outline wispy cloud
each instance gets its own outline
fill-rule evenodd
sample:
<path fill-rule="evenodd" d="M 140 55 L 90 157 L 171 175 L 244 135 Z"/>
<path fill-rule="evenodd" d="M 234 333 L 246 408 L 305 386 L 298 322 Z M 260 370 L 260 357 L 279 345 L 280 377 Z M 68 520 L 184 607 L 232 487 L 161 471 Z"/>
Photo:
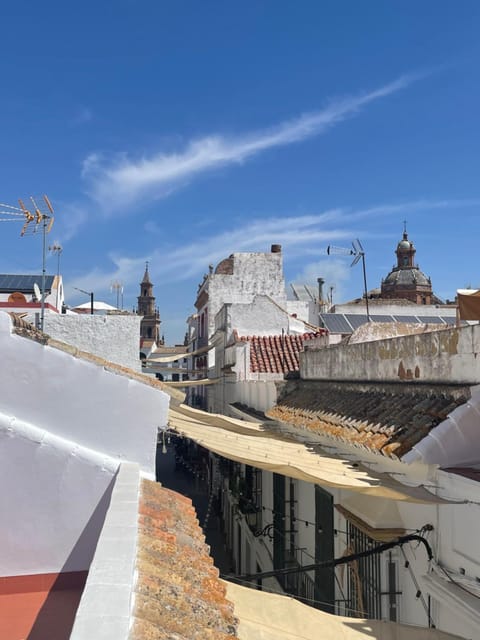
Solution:
<path fill-rule="evenodd" d="M 201 174 L 225 166 L 242 163 L 267 150 L 300 142 L 323 133 L 368 105 L 408 87 L 419 75 L 405 75 L 371 92 L 332 101 L 322 110 L 302 115 L 271 128 L 249 133 L 237 138 L 229 138 L 218 135 L 207 136 L 187 144 L 183 150 L 171 153 L 158 153 L 152 156 L 133 159 L 125 153 L 110 158 L 94 152 L 84 160 L 82 174 L 87 182 L 89 195 L 100 204 L 107 213 L 116 210 L 127 207 L 135 201 L 146 198 L 152 199 L 165 197 L 175 189 Z"/>
<path fill-rule="evenodd" d="M 316 278 L 320 275 L 325 278 L 327 290 L 330 285 L 335 285 L 334 294 L 338 300 L 342 298 L 351 275 L 350 260 L 326 256 L 326 248 L 329 243 L 349 247 L 353 239 L 360 236 L 363 242 L 366 238 L 382 237 L 375 230 L 375 225 L 365 232 L 365 221 L 387 216 L 401 216 L 429 215 L 440 209 L 457 212 L 461 209 L 479 207 L 479 199 L 451 200 L 432 200 L 424 199 L 400 203 L 386 203 L 365 208 L 336 208 L 318 214 L 284 217 L 259 217 L 243 224 L 237 223 L 229 229 L 211 234 L 207 228 L 203 235 L 197 234 L 194 242 L 173 246 L 158 246 L 156 239 L 155 248 L 141 256 L 131 257 L 112 252 L 108 255 L 112 268 L 107 270 L 95 268 L 73 281 L 72 286 L 94 291 L 108 298 L 112 281 L 121 281 L 125 288 L 125 299 L 136 296 L 138 285 L 146 260 L 150 261 L 150 272 L 154 282 L 178 286 L 180 282 L 192 280 L 191 299 L 185 302 L 191 305 L 194 294 L 194 286 L 208 270 L 208 264 L 216 265 L 231 253 L 245 251 L 250 252 L 267 251 L 272 243 L 282 244 L 288 281 L 303 282 L 316 286 Z"/>

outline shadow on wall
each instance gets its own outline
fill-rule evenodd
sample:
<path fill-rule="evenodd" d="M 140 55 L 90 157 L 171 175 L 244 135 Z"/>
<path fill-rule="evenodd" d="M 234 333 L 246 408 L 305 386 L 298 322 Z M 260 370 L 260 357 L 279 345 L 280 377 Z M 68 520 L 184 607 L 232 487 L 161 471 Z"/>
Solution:
<path fill-rule="evenodd" d="M 78 607 L 88 575 L 88 569 L 81 571 L 71 571 L 71 567 L 79 566 L 78 558 L 87 558 L 90 566 L 105 519 L 116 477 L 114 476 L 87 523 L 50 590 L 47 597 L 38 614 L 26 640 L 69 640 Z"/>

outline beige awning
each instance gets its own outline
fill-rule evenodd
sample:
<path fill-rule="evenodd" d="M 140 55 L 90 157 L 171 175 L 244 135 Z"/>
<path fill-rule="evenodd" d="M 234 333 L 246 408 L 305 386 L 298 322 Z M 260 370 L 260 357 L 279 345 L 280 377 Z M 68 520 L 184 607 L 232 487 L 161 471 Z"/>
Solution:
<path fill-rule="evenodd" d="M 166 356 L 156 356 L 154 352 L 147 360 L 147 363 L 166 363 L 173 362 L 176 360 L 198 355 L 205 353 L 214 348 L 214 345 L 207 345 L 194 351 L 188 352 L 186 351 L 184 352 Z"/>
<path fill-rule="evenodd" d="M 186 387 L 203 386 L 212 385 L 217 383 L 221 381 L 221 378 L 205 378 L 196 380 L 172 381 L 163 381 L 163 384 L 169 387 Z"/>
<path fill-rule="evenodd" d="M 383 621 L 336 616 L 306 605 L 288 596 L 265 592 L 224 581 L 227 589 L 227 597 L 234 605 L 234 611 L 239 620 L 239 624 L 237 633 L 239 640 L 453 640 L 462 640 L 460 637 L 434 629 L 418 627 Z"/>
<path fill-rule="evenodd" d="M 480 320 L 480 290 L 470 289 L 461 289 L 457 291 L 457 299 L 459 310 L 460 319 L 465 320 Z"/>
<path fill-rule="evenodd" d="M 181 405 L 170 409 L 169 416 L 169 426 L 209 450 L 228 459 L 308 482 L 328 487 L 334 487 L 356 491 L 373 496 L 411 502 L 428 503 L 445 502 L 422 487 L 411 487 L 404 485 L 388 476 L 376 475 L 365 468 L 340 458 L 317 452 L 306 445 L 265 431 L 261 424 L 243 421 L 216 414 L 211 414 Z"/>

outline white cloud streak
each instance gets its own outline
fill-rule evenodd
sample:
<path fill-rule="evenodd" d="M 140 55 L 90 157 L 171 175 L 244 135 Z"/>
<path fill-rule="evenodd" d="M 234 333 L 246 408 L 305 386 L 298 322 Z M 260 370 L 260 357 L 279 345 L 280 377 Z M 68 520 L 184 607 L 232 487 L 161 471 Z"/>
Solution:
<path fill-rule="evenodd" d="M 82 174 L 87 183 L 89 195 L 100 204 L 106 213 L 124 209 L 133 203 L 146 199 L 162 198 L 200 174 L 229 165 L 242 163 L 267 150 L 300 142 L 323 133 L 371 103 L 404 89 L 417 79 L 419 75 L 404 75 L 394 81 L 368 93 L 333 101 L 322 110 L 304 115 L 269 129 L 257 131 L 238 138 L 228 138 L 217 135 L 209 136 L 190 142 L 183 151 L 172 153 L 161 153 L 135 160 L 124 153 L 108 159 L 97 153 L 92 153 L 84 160 Z"/>
<path fill-rule="evenodd" d="M 206 229 L 203 236 L 197 235 L 195 242 L 172 247 L 160 246 L 142 256 L 126 257 L 112 251 L 109 256 L 114 268 L 109 271 L 94 269 L 74 281 L 73 286 L 108 293 L 111 282 L 121 280 L 127 290 L 132 286 L 136 297 L 139 278 L 143 273 L 146 259 L 150 261 L 150 271 L 154 282 L 182 283 L 195 278 L 200 280 L 203 273 L 207 272 L 209 264 L 215 265 L 231 253 L 245 251 L 249 252 L 268 251 L 272 243 L 282 244 L 285 265 L 302 262 L 301 273 L 294 276 L 294 280 L 307 279 L 308 275 L 321 272 L 330 279 L 329 273 L 335 273 L 334 280 L 338 288 L 347 278 L 350 262 L 326 258 L 326 248 L 328 244 L 341 244 L 348 247 L 355 237 L 375 236 L 375 231 L 365 234 L 363 222 L 383 216 L 420 215 L 439 209 L 457 211 L 462 207 L 480 207 L 480 200 L 466 200 L 419 200 L 395 204 L 385 204 L 361 209 L 337 208 L 318 214 L 284 217 L 257 218 L 216 234 Z M 362 222 L 362 230 L 356 225 Z"/>

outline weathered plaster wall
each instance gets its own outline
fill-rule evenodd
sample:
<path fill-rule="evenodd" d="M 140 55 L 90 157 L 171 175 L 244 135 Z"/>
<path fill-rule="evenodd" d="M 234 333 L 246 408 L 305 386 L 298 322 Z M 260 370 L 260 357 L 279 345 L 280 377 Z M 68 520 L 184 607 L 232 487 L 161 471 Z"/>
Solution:
<path fill-rule="evenodd" d="M 369 307 L 369 313 L 372 315 L 417 316 L 421 317 L 430 316 L 435 316 L 456 317 L 456 307 L 440 307 L 436 305 L 395 304 L 395 303 L 388 304 L 387 302 L 380 304 L 375 300 Z M 366 315 L 366 309 L 365 302 L 363 301 L 357 304 L 335 304 L 335 313 L 340 314 L 355 314 Z"/>
<path fill-rule="evenodd" d="M 258 295 L 250 303 L 236 303 L 228 305 L 227 325 L 230 337 L 233 330 L 236 330 L 240 336 L 250 336 L 257 335 L 268 336 L 281 335 L 282 331 L 288 332 L 289 323 L 287 314 L 283 311 L 269 298 L 263 295 Z"/>
<path fill-rule="evenodd" d="M 324 349 L 313 350 L 306 345 L 304 352 L 300 353 L 300 377 L 307 380 L 345 380 L 387 382 L 412 381 L 438 384 L 447 383 L 475 384 L 480 382 L 480 359 L 476 357 L 480 352 L 480 325 L 448 329 L 422 334 L 348 345 L 334 345 Z"/>
<path fill-rule="evenodd" d="M 74 346 L 83 351 L 95 354 L 112 362 L 140 371 L 141 367 L 139 356 L 140 316 L 130 315 L 48 314 L 45 318 L 45 333 L 58 340 Z"/>
<path fill-rule="evenodd" d="M 234 253 L 233 258 L 233 274 L 213 274 L 209 276 L 208 288 L 209 300 L 209 335 L 213 334 L 215 317 L 222 305 L 229 302 L 234 303 L 251 303 L 256 295 L 268 295 L 286 308 L 286 300 L 285 283 L 283 273 L 283 259 L 281 253 Z"/>

